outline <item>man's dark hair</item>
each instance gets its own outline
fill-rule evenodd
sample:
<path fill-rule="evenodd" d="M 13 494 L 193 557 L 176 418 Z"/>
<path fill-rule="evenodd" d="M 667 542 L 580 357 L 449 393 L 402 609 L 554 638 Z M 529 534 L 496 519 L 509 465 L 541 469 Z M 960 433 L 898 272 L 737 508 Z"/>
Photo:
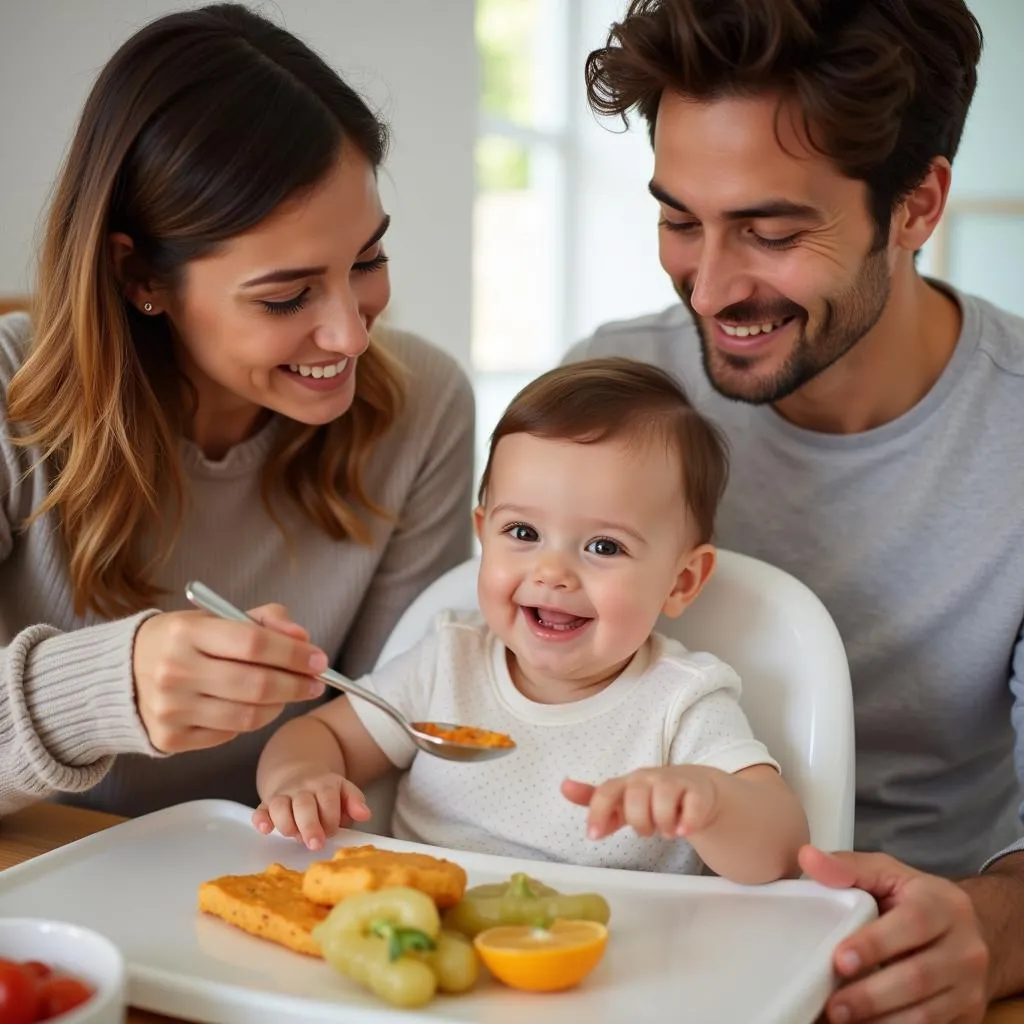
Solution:
<path fill-rule="evenodd" d="M 586 65 L 587 94 L 595 112 L 625 117 L 635 107 L 647 121 L 652 137 L 661 96 L 666 89 L 699 100 L 772 94 L 797 103 L 811 145 L 833 160 L 843 174 L 867 184 L 879 240 L 887 237 L 892 211 L 923 181 L 935 157 L 954 159 L 976 85 L 982 42 L 981 27 L 962 0 L 632 0 L 623 19 L 611 27 L 606 46 L 590 53 Z"/>

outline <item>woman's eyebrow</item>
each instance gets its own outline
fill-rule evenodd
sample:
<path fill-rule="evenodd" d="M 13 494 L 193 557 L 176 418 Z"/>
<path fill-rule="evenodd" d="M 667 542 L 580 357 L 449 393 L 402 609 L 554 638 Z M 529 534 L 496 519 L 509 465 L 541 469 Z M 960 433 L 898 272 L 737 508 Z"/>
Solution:
<path fill-rule="evenodd" d="M 364 245 L 359 249 L 360 253 L 364 252 L 379 242 L 390 226 L 391 220 L 390 215 L 385 215 L 378 227 Z"/>
<path fill-rule="evenodd" d="M 324 266 L 286 268 L 276 269 L 245 282 L 240 287 L 245 288 L 252 288 L 260 285 L 286 283 L 306 278 L 325 274 L 328 268 Z M 359 253 L 364 252 L 378 243 L 388 229 L 391 219 L 389 215 L 385 215 L 381 223 L 364 245 L 360 248 Z"/>
<path fill-rule="evenodd" d="M 324 274 L 328 270 L 326 266 L 286 268 L 274 270 L 243 283 L 241 288 L 250 288 L 261 285 L 283 283 Z"/>

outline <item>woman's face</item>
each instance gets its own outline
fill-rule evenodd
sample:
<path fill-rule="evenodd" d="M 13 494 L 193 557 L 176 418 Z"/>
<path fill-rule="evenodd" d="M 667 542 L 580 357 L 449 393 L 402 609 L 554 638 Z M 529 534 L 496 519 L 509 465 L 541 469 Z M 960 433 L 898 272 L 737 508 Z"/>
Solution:
<path fill-rule="evenodd" d="M 382 238 L 389 221 L 382 208 L 373 166 L 354 148 L 345 148 L 336 164 L 319 184 L 300 198 L 287 200 L 254 228 L 223 243 L 212 255 L 188 263 L 181 285 L 159 302 L 174 326 L 183 368 L 198 392 L 199 405 L 191 436 L 214 459 L 252 432 L 265 409 L 307 424 L 326 424 L 347 412 L 354 398 L 358 358 L 367 349 L 369 328 L 388 303 L 390 289 Z"/>

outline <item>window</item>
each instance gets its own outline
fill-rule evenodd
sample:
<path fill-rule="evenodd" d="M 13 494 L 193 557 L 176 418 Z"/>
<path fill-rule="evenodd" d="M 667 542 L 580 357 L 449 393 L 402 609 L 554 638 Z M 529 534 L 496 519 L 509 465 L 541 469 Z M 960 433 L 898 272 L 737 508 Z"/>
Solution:
<path fill-rule="evenodd" d="M 620 125 L 599 122 L 586 106 L 583 69 L 587 53 L 604 42 L 609 24 L 624 12 L 627 0 L 476 0 L 476 31 L 480 70 L 480 102 L 476 160 L 477 191 L 474 205 L 472 354 L 478 409 L 478 454 L 483 453 L 488 435 L 515 392 L 538 374 L 558 363 L 568 346 L 590 333 L 599 323 L 655 311 L 677 300 L 657 261 L 656 206 L 645 190 L 651 171 L 651 150 L 642 124 L 624 132 Z"/>
<path fill-rule="evenodd" d="M 566 43 L 568 0 L 478 0 L 476 25 L 481 79 L 478 139 L 475 152 L 477 189 L 474 210 L 472 357 L 476 375 L 480 450 L 505 406 L 522 385 L 559 360 L 565 328 L 566 268 L 564 260 L 568 141 L 566 110 L 567 82 Z"/>

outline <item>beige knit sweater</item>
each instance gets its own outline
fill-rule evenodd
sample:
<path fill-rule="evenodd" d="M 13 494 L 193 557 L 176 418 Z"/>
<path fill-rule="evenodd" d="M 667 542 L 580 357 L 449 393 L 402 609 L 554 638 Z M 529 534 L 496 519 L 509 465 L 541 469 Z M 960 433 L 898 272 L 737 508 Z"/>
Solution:
<path fill-rule="evenodd" d="M 255 803 L 255 762 L 270 732 L 283 721 L 210 750 L 162 757 L 151 747 L 135 708 L 131 664 L 134 633 L 147 614 L 189 607 L 182 588 L 197 577 L 243 608 L 281 601 L 343 672 L 354 677 L 369 669 L 402 611 L 430 581 L 469 555 L 474 419 L 473 397 L 468 379 L 448 355 L 411 335 L 388 329 L 379 338 L 409 370 L 409 396 L 404 414 L 368 462 L 368 492 L 397 515 L 397 524 L 374 519 L 372 547 L 331 540 L 297 512 L 286 515 L 290 546 L 263 509 L 259 494 L 260 470 L 279 424 L 275 421 L 213 463 L 187 440 L 180 447 L 190 491 L 184 527 L 158 582 L 168 591 L 157 608 L 116 622 L 74 615 L 66 559 L 52 516 L 38 520 L 26 531 L 20 527 L 48 489 L 47 468 L 33 468 L 38 454 L 11 446 L 6 418 L 5 390 L 30 341 L 30 321 L 23 313 L 0 317 L 0 744 L 0 816 L 46 796 L 130 816 L 189 799 L 219 797 Z M 309 705 L 293 705 L 284 716 L 301 713 Z"/>

